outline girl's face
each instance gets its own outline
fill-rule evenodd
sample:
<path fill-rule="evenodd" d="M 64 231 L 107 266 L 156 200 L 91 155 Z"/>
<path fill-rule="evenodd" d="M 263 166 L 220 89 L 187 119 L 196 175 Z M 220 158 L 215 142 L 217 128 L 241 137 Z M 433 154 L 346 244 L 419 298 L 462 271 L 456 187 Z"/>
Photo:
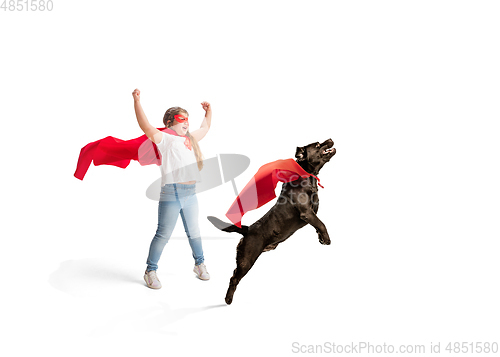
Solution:
<path fill-rule="evenodd" d="M 179 135 L 185 136 L 189 128 L 189 124 L 188 120 L 182 121 L 184 122 L 178 122 L 176 119 L 175 121 L 174 119 L 173 124 L 170 128 L 176 132 Z M 185 113 L 181 113 L 181 115 L 187 118 L 188 118 L 188 115 Z"/>

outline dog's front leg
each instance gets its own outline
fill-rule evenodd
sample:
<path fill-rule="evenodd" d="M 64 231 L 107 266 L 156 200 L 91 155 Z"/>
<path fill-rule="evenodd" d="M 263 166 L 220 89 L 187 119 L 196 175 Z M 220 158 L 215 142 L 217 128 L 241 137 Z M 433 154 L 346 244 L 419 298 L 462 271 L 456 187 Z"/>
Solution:
<path fill-rule="evenodd" d="M 316 229 L 320 243 L 328 246 L 331 242 L 330 238 L 325 225 L 317 216 L 315 212 L 311 209 L 299 209 L 300 213 L 300 218 L 307 223 L 312 225 Z"/>

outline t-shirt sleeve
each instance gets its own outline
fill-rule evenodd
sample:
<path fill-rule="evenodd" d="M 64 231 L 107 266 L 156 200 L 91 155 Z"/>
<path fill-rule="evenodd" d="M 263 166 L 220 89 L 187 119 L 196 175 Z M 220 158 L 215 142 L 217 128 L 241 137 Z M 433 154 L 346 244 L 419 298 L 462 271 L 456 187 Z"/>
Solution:
<path fill-rule="evenodd" d="M 170 144 L 172 139 L 172 135 L 167 134 L 164 132 L 162 132 L 162 140 L 157 144 L 156 144 L 160 152 L 165 152 Z"/>

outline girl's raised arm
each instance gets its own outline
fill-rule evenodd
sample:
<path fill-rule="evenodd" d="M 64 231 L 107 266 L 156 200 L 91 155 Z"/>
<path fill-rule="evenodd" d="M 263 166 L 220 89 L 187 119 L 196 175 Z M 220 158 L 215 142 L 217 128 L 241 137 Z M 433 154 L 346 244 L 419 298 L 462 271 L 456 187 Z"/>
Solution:
<path fill-rule="evenodd" d="M 211 124 L 212 110 L 210 103 L 209 103 L 205 101 L 201 103 L 201 104 L 206 113 L 203 121 L 199 129 L 196 130 L 190 133 L 197 141 L 200 141 L 207 133 L 209 129 Z"/>
<path fill-rule="evenodd" d="M 141 129 L 147 136 L 151 140 L 156 143 L 160 143 L 162 137 L 162 133 L 157 129 L 149 123 L 140 103 L 140 91 L 137 89 L 135 89 L 132 94 L 134 99 L 134 107 L 138 123 Z"/>

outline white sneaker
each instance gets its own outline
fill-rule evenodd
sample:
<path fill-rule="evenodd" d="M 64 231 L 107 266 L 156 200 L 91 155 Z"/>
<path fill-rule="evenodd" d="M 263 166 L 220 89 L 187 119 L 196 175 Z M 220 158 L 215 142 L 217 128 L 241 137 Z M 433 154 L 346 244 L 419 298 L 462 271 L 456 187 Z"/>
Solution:
<path fill-rule="evenodd" d="M 193 270 L 197 275 L 198 278 L 202 280 L 209 280 L 210 278 L 210 276 L 204 263 L 199 264 L 201 265 L 195 265 Z"/>
<path fill-rule="evenodd" d="M 144 276 L 144 280 L 146 281 L 148 287 L 154 289 L 160 289 L 162 286 L 156 274 L 156 271 L 154 270 L 150 270 L 152 271 L 146 271 Z"/>

